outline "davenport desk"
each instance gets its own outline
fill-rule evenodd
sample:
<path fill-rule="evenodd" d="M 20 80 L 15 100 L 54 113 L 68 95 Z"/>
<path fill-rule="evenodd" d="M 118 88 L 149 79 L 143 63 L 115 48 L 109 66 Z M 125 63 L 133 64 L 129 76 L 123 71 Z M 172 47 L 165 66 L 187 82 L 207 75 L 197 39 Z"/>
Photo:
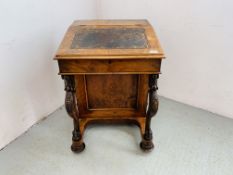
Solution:
<path fill-rule="evenodd" d="M 82 21 L 76 21 L 69 27 L 61 44 L 55 56 L 59 66 L 59 73 L 64 80 L 66 93 L 65 102 L 65 106 L 68 113 L 73 120 L 74 126 L 71 149 L 75 152 L 80 152 L 84 150 L 85 146 L 83 139 L 84 130 L 87 125 L 93 123 L 124 123 L 128 124 L 132 123 L 138 125 L 140 129 L 142 138 L 140 146 L 143 150 L 151 150 L 154 146 L 152 140 L 151 119 L 156 113 L 158 109 L 157 86 L 157 82 L 160 72 L 161 62 L 164 57 L 164 54 L 152 27 L 147 20 L 84 20 Z"/>

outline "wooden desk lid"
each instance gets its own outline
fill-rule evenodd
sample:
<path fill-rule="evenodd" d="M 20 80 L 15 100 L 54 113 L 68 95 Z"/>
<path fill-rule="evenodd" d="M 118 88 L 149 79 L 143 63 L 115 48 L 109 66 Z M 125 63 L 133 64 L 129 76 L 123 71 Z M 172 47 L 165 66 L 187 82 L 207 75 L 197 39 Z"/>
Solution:
<path fill-rule="evenodd" d="M 157 38 L 154 32 L 152 27 L 147 20 L 83 20 L 79 21 L 74 21 L 67 31 L 63 40 L 56 54 L 55 59 L 110 59 L 118 58 L 116 59 L 131 58 L 157 58 L 159 59 L 164 58 L 164 54 Z"/>

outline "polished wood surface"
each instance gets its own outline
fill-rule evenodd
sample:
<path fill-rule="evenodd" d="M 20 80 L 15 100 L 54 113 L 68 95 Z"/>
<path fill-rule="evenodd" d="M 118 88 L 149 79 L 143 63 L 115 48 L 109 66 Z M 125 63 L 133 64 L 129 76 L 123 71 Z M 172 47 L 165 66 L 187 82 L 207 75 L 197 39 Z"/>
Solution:
<path fill-rule="evenodd" d="M 161 60 L 155 59 L 157 60 L 137 59 L 130 59 L 122 60 L 124 59 L 116 60 L 117 59 L 111 60 L 112 59 L 106 60 L 82 60 L 76 59 L 78 60 L 70 60 L 66 59 L 68 60 L 58 60 L 59 65 L 60 69 L 60 74 L 64 75 L 65 74 L 136 74 L 140 73 L 147 74 L 152 74 L 152 73 L 156 74 L 160 73 L 160 70 Z"/>
<path fill-rule="evenodd" d="M 133 58 L 131 59 L 140 58 L 144 58 L 159 59 L 164 58 L 164 54 L 159 42 L 154 31 L 152 27 L 147 20 L 112 20 L 108 21 L 94 20 L 94 21 L 91 20 L 87 21 L 77 21 L 72 24 L 69 28 L 56 54 L 55 59 L 63 60 L 66 59 L 98 59 L 124 59 L 129 58 L 127 59 Z M 102 37 L 94 43 L 98 43 L 99 48 L 94 47 L 90 48 L 77 47 L 73 48 L 73 42 L 75 38 L 75 35 L 82 34 L 80 31 L 95 30 L 101 30 L 99 29 L 106 30 L 111 29 L 140 30 L 144 30 L 144 34 L 147 41 L 147 47 L 143 48 L 134 48 L 130 47 L 124 48 L 113 47 L 109 48 L 104 48 L 100 45 L 105 45 L 106 41 L 106 38 Z M 133 37 L 125 35 L 124 41 L 128 40 Z"/>
<path fill-rule="evenodd" d="M 89 110 L 95 109 L 108 108 L 130 108 L 135 109 L 137 105 L 137 96 L 138 76 L 136 75 L 132 75 L 128 74 L 130 75 L 113 75 L 115 76 L 109 75 L 87 75 L 85 76 L 86 82 L 85 81 L 86 86 L 87 96 L 88 101 L 87 105 Z"/>
<path fill-rule="evenodd" d="M 125 75 L 94 75 L 94 77 L 89 75 L 75 75 L 77 101 L 79 109 L 79 118 L 92 118 L 111 117 L 115 118 L 136 117 L 143 117 L 146 113 L 146 106 L 148 86 L 147 84 L 148 80 L 148 75 L 133 75 L 129 74 Z M 93 79 L 89 85 L 87 80 L 89 78 Z M 95 108 L 89 106 L 91 101 L 92 106 L 94 104 Z M 87 87 L 90 85 L 93 85 L 93 87 Z M 119 81 L 113 81 L 115 80 L 121 80 Z M 95 99 L 97 101 L 92 101 Z"/>
<path fill-rule="evenodd" d="M 82 21 L 75 21 L 69 28 L 56 54 L 54 59 L 58 61 L 59 69 L 59 74 L 64 78 L 66 95 L 65 102 L 66 109 L 69 115 L 73 120 L 74 126 L 71 149 L 75 152 L 79 152 L 83 151 L 85 147 L 84 140 L 84 130 L 90 124 L 94 123 L 129 124 L 129 123 L 136 124 L 140 128 L 142 139 L 140 146 L 142 150 L 149 151 L 154 147 L 152 140 L 151 118 L 156 114 L 158 109 L 157 86 L 157 80 L 160 74 L 161 62 L 164 57 L 164 54 L 152 27 L 147 20 L 84 20 Z M 146 102 L 149 97 L 149 103 Z"/>

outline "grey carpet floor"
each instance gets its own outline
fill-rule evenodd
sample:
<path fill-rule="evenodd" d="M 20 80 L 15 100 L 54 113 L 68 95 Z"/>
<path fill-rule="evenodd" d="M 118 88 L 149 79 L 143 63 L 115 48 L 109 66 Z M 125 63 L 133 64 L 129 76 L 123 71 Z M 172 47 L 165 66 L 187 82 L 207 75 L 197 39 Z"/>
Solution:
<path fill-rule="evenodd" d="M 0 175 L 83 175 L 144 175 L 233 175 L 233 120 L 220 116 L 186 105 L 164 98 L 160 97 L 160 106 L 158 114 L 152 119 L 152 127 L 154 134 L 155 149 L 149 153 L 142 152 L 139 147 L 140 137 L 139 129 L 135 126 L 116 125 L 93 125 L 87 128 L 84 138 L 86 145 L 85 151 L 79 154 L 72 153 L 70 149 L 72 126 L 72 121 L 66 113 L 64 107 L 60 108 L 47 118 L 31 128 L 29 131 L 0 151 Z"/>

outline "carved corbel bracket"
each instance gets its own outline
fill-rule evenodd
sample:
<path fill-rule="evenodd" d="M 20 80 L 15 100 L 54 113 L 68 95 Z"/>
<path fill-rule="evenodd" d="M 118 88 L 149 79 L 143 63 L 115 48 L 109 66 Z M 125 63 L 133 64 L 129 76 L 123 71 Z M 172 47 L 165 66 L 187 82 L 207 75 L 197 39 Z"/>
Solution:
<path fill-rule="evenodd" d="M 157 113 L 158 109 L 158 103 L 159 105 L 157 94 L 158 87 L 157 84 L 157 80 L 159 76 L 160 75 L 154 74 L 149 76 L 149 104 L 146 116 L 150 118 L 152 117 Z"/>
<path fill-rule="evenodd" d="M 76 93 L 75 85 L 74 76 L 70 75 L 64 75 L 63 74 L 62 79 L 64 79 L 65 84 L 65 88 L 64 90 L 66 91 L 65 102 L 65 106 L 66 110 L 70 117 L 74 118 L 72 119 L 77 119 L 78 111 L 76 102 L 75 91 Z"/>
<path fill-rule="evenodd" d="M 143 136 L 143 140 L 140 145 L 143 150 L 151 150 L 154 146 L 152 141 L 153 137 L 153 133 L 151 129 L 151 118 L 157 113 L 158 109 L 159 101 L 158 102 L 157 92 L 158 88 L 157 84 L 157 80 L 159 77 L 159 75 L 157 74 L 151 74 L 153 75 L 149 75 L 149 84 L 148 82 L 149 88 L 148 92 L 149 96 L 149 100 L 148 109 L 146 115 L 146 121 L 145 132 Z"/>
<path fill-rule="evenodd" d="M 65 106 L 66 110 L 70 117 L 72 117 L 74 121 L 74 127 L 72 140 L 79 143 L 82 137 L 80 132 L 79 123 L 79 113 L 77 104 L 76 93 L 75 83 L 74 76 L 72 75 L 63 75 L 62 78 L 63 80 L 64 78 L 65 86 L 66 95 L 65 100 Z M 75 143 L 72 146 L 72 150 L 76 151 L 77 152 L 84 149 L 85 146 L 84 143 L 80 142 L 81 143 L 81 147 L 79 144 Z"/>

